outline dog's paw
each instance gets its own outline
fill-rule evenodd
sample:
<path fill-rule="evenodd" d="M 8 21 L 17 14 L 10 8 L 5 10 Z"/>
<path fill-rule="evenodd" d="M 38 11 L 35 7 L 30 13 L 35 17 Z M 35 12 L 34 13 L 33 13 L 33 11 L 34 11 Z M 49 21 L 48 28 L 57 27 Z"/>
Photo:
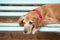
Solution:
<path fill-rule="evenodd" d="M 32 32 L 32 34 L 36 34 L 39 29 L 34 28 Z"/>
<path fill-rule="evenodd" d="M 37 32 L 32 32 L 32 34 L 35 34 Z"/>

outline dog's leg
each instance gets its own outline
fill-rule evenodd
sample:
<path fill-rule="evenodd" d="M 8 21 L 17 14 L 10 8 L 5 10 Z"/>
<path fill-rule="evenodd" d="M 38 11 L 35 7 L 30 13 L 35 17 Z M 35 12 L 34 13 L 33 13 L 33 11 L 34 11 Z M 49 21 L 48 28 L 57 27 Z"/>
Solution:
<path fill-rule="evenodd" d="M 47 24 L 56 24 L 60 22 L 55 18 L 49 17 L 47 18 L 46 18 L 43 20 L 42 21 L 40 24 L 40 28 L 41 27 Z M 39 27 L 35 28 L 33 28 L 32 34 L 35 34 L 39 29 Z"/>

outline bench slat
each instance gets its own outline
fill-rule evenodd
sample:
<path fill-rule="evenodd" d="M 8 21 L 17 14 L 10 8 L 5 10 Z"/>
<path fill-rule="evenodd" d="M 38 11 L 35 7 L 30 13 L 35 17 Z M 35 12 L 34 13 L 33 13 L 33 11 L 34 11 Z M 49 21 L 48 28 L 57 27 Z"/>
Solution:
<path fill-rule="evenodd" d="M 19 27 L 18 23 L 0 23 L 0 31 L 23 31 L 24 30 L 24 27 Z M 46 27 L 47 25 L 45 27 L 41 27 L 40 30 L 39 30 L 40 32 L 60 32 L 60 27 L 54 27 L 54 25 L 53 24 L 50 24 L 50 25 L 53 25 L 53 27 L 50 27 L 48 26 L 48 27 Z M 59 25 L 60 26 L 60 24 L 56 24 L 56 26 L 58 26 Z M 48 25 L 49 25 L 49 24 Z"/>
<path fill-rule="evenodd" d="M 22 27 L 0 27 L 0 31 L 23 31 L 25 29 Z M 40 30 L 38 31 L 43 32 L 60 32 L 60 28 L 53 28 L 43 27 L 45 28 L 40 28 Z"/>
<path fill-rule="evenodd" d="M 28 12 L 32 10 L 30 10 L 0 10 L 0 12 Z"/>
<path fill-rule="evenodd" d="M 12 27 L 19 27 L 18 23 L 0 23 L 0 27 L 5 27 L 3 26 L 7 27 L 9 26 Z M 45 27 L 52 28 L 60 28 L 60 24 L 49 24 L 45 25 Z"/>
<path fill-rule="evenodd" d="M 27 14 L 29 12 L 0 12 L 0 16 L 21 16 Z"/>
<path fill-rule="evenodd" d="M 39 6 L 0 6 L 0 10 L 31 10 L 37 8 Z"/>
<path fill-rule="evenodd" d="M 42 0 L 32 0 L 34 1 L 30 0 L 22 0 L 24 1 L 20 0 L 0 0 L 0 4 L 42 4 L 53 3 L 60 3 L 60 1 L 58 0 L 44 0 L 46 1 Z"/>

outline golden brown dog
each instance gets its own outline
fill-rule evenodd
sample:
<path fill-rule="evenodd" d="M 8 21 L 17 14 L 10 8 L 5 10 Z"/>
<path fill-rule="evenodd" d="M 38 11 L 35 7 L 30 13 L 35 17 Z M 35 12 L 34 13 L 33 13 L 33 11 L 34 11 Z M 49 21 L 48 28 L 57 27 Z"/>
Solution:
<path fill-rule="evenodd" d="M 40 15 L 37 15 L 37 12 L 31 11 L 26 15 L 21 17 L 20 17 L 18 21 L 20 26 L 24 26 L 24 33 L 26 34 L 30 34 L 30 33 L 34 34 L 38 31 L 39 27 L 43 26 L 50 23 L 59 23 L 60 21 L 60 4 L 48 4 L 41 6 L 35 9 L 38 10 L 40 13 L 41 11 L 41 14 L 42 18 L 37 17 Z"/>

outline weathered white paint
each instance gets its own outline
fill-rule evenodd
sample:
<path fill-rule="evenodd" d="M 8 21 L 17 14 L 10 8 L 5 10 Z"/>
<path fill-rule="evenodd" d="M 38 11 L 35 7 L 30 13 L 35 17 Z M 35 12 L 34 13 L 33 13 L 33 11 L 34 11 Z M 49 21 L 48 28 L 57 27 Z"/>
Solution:
<path fill-rule="evenodd" d="M 20 16 L 25 15 L 29 12 L 0 12 L 0 16 Z"/>
<path fill-rule="evenodd" d="M 39 6 L 0 6 L 0 10 L 31 10 L 37 8 Z"/>
<path fill-rule="evenodd" d="M 0 31 L 23 31 L 24 29 L 24 27 L 19 27 L 18 23 L 0 23 Z M 41 27 L 39 31 L 44 32 L 60 32 L 60 24 L 47 24 L 49 25 L 45 25 L 45 27 Z M 52 27 L 51 28 L 51 26 L 52 26 Z"/>
<path fill-rule="evenodd" d="M 60 0 L 0 0 L 0 4 L 42 4 L 53 3 L 60 3 Z"/>

